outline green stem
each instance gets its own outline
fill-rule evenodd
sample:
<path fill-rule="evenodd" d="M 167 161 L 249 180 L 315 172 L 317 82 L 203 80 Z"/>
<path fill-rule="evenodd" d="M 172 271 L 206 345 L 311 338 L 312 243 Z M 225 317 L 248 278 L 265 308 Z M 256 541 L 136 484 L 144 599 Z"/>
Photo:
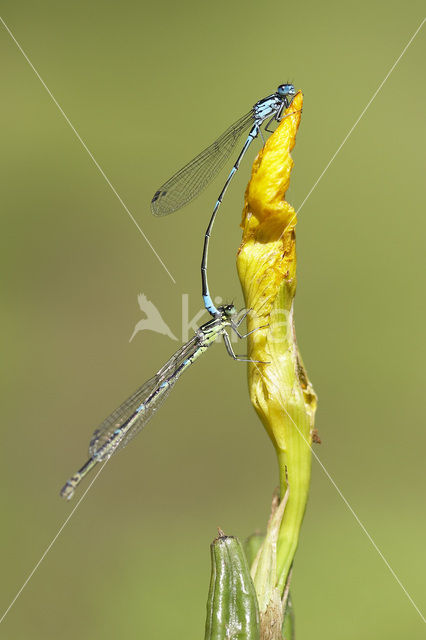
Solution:
<path fill-rule="evenodd" d="M 309 446 L 297 431 L 293 438 L 291 461 L 284 451 L 277 451 L 279 464 L 280 478 L 280 494 L 282 499 L 287 488 L 287 480 L 290 488 L 289 496 L 279 534 L 277 549 L 277 572 L 278 580 L 277 585 L 281 593 L 283 592 L 294 557 L 297 548 L 300 530 L 302 523 L 308 497 L 310 477 L 311 458 L 310 453 L 306 451 Z"/>

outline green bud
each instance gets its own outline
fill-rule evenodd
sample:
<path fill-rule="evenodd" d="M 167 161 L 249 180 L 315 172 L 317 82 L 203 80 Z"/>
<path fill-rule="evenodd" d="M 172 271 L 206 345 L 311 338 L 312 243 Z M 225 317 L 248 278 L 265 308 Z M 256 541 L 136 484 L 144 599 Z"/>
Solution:
<path fill-rule="evenodd" d="M 205 640 L 260 640 L 259 619 L 259 611 L 256 593 L 242 546 L 237 538 L 230 536 L 226 536 L 220 531 L 218 536 L 211 545 L 211 578 L 207 606 Z"/>

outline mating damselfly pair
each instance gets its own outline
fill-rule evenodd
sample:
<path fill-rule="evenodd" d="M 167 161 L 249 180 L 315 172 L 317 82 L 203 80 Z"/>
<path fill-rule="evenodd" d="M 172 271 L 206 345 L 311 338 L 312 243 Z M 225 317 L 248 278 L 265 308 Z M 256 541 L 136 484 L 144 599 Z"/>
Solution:
<path fill-rule="evenodd" d="M 280 121 L 285 110 L 289 107 L 296 92 L 293 84 L 284 84 L 279 86 L 276 92 L 257 102 L 248 113 L 243 116 L 224 132 L 219 138 L 173 176 L 155 193 L 151 204 L 153 213 L 158 216 L 167 215 L 179 209 L 196 197 L 218 173 L 243 133 L 249 131 L 242 148 L 228 176 L 216 202 L 205 234 L 201 266 L 202 292 L 205 306 L 213 319 L 199 327 L 194 336 L 175 353 L 161 369 L 113 412 L 94 433 L 89 446 L 89 459 L 66 483 L 60 492 L 63 497 L 69 500 L 73 495 L 76 487 L 92 468 L 100 462 L 108 460 L 116 451 L 124 447 L 147 423 L 166 398 L 180 376 L 218 337 L 223 336 L 228 353 L 236 360 L 250 361 L 246 356 L 239 356 L 234 353 L 227 331 L 229 327 L 241 339 L 250 334 L 241 335 L 238 328 L 247 315 L 248 311 L 238 315 L 234 305 L 226 305 L 216 308 L 210 296 L 207 278 L 207 262 L 209 241 L 214 221 L 226 191 L 252 141 L 261 133 L 261 125 L 268 120 L 265 132 L 273 120 Z"/>

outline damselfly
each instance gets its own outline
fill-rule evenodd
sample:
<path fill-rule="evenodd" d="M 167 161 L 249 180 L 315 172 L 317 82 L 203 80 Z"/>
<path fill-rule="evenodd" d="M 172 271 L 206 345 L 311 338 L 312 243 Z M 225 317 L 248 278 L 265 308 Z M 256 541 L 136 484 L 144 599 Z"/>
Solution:
<path fill-rule="evenodd" d="M 115 410 L 100 426 L 94 433 L 89 446 L 89 459 L 66 483 L 61 491 L 61 496 L 67 499 L 72 498 L 76 487 L 87 474 L 92 469 L 100 462 L 108 460 L 115 452 L 128 444 L 150 419 L 166 398 L 181 374 L 222 335 L 229 355 L 237 360 L 250 361 L 246 356 L 239 356 L 234 353 L 229 336 L 226 330 L 229 326 L 240 338 L 248 337 L 239 333 L 238 328 L 249 312 L 238 315 L 233 304 L 219 307 L 216 317 L 199 327 L 194 336 L 175 353 L 158 372 Z"/>
<path fill-rule="evenodd" d="M 201 267 L 202 291 L 205 307 L 214 318 L 220 312 L 215 306 L 210 295 L 207 277 L 207 265 L 209 241 L 215 218 L 225 193 L 243 158 L 252 141 L 261 133 L 261 126 L 269 117 L 270 119 L 265 128 L 266 132 L 273 120 L 280 121 L 283 113 L 290 105 L 292 100 L 296 94 L 296 90 L 292 84 L 286 83 L 278 87 L 276 92 L 255 103 L 249 112 L 243 116 L 232 125 L 213 143 L 175 174 L 156 191 L 151 203 L 152 212 L 158 216 L 167 215 L 179 209 L 192 200 L 204 189 L 217 174 L 231 153 L 238 140 L 245 131 L 249 130 L 246 140 L 228 176 L 216 202 L 205 234 Z"/>

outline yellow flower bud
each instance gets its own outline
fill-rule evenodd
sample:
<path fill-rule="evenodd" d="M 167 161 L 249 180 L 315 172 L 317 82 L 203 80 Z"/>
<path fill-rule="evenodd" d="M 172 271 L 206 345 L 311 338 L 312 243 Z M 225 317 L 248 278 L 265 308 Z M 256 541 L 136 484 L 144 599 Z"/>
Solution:
<path fill-rule="evenodd" d="M 237 268 L 245 299 L 246 308 L 252 309 L 248 317 L 248 331 L 256 329 L 248 338 L 248 353 L 252 361 L 248 366 L 248 380 L 251 400 L 276 449 L 280 471 L 280 490 L 283 498 L 288 486 L 289 494 L 278 538 L 277 557 L 277 585 L 283 591 L 293 559 L 308 496 L 311 462 L 311 450 L 316 404 L 316 395 L 309 381 L 297 347 L 293 318 L 293 304 L 296 287 L 296 255 L 295 236 L 296 214 L 293 208 L 285 199 L 293 163 L 290 153 L 294 146 L 302 112 L 303 96 L 300 91 L 295 97 L 276 130 L 270 137 L 254 162 L 251 179 L 246 190 L 242 222 L 243 236 L 237 259 Z"/>

